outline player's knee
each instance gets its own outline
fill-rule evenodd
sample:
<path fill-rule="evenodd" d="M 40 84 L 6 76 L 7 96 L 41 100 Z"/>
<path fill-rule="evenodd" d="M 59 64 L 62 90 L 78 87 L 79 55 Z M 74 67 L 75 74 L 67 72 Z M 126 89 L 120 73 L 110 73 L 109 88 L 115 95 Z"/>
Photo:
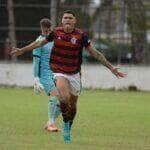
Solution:
<path fill-rule="evenodd" d="M 64 103 L 68 103 L 70 99 L 71 96 L 68 90 L 61 89 L 57 90 L 59 91 L 60 102 L 61 101 Z"/>
<path fill-rule="evenodd" d="M 70 99 L 70 94 L 66 92 L 67 93 L 63 93 L 62 96 L 62 98 L 65 103 L 68 103 Z"/>
<path fill-rule="evenodd" d="M 51 92 L 51 96 L 56 96 L 60 102 L 67 103 L 68 103 L 69 100 L 71 96 L 69 93 L 69 92 L 61 90 L 55 90 Z"/>

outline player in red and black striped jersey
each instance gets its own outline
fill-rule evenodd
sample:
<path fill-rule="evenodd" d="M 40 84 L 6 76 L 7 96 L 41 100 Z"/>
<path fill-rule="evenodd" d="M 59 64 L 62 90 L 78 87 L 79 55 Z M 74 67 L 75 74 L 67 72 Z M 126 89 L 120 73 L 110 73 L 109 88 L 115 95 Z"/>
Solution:
<path fill-rule="evenodd" d="M 83 47 L 87 47 L 90 45 L 90 41 L 88 37 L 82 30 L 76 28 L 75 27 L 73 31 L 67 34 L 66 33 L 63 29 L 63 27 L 57 27 L 47 38 L 47 42 L 55 40 L 54 41 L 54 45 L 52 50 L 50 63 L 51 65 L 51 69 L 56 73 L 63 73 L 71 75 L 74 74 L 79 73 L 81 69 L 82 57 L 82 53 Z"/>
<path fill-rule="evenodd" d="M 51 32 L 48 37 L 40 41 L 37 41 L 30 44 L 20 49 L 16 48 L 13 48 L 12 55 L 13 55 L 17 56 L 22 54 L 26 51 L 29 51 L 41 46 L 45 44 L 50 41 L 54 40 L 54 46 L 52 50 L 51 55 L 50 65 L 55 77 L 56 81 L 56 85 L 59 91 L 59 93 L 61 97 L 60 101 L 62 114 L 63 118 L 63 127 L 62 129 L 63 137 L 66 142 L 70 142 L 70 131 L 72 123 L 76 114 L 77 105 L 77 101 L 81 88 L 81 83 L 80 74 L 82 59 L 82 51 L 84 47 L 85 47 L 88 52 L 105 66 L 115 75 L 118 77 L 125 77 L 125 74 L 119 71 L 109 63 L 102 53 L 96 50 L 92 45 L 88 37 L 82 30 L 75 28 L 76 20 L 75 14 L 71 11 L 67 11 L 63 13 L 61 24 L 62 22 L 62 27 L 55 28 L 54 31 Z"/>

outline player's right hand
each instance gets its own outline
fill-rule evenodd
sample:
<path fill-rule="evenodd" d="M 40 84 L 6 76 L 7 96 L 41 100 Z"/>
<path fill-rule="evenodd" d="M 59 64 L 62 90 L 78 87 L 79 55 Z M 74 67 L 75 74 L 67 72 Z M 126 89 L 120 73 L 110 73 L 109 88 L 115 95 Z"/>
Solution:
<path fill-rule="evenodd" d="M 111 70 L 114 75 L 118 78 L 122 78 L 126 77 L 127 74 L 123 73 L 119 71 L 118 72 L 118 68 L 114 68 Z"/>
<path fill-rule="evenodd" d="M 20 48 L 12 47 L 12 50 L 10 54 L 13 56 L 18 56 L 23 54 L 23 52 Z"/>
<path fill-rule="evenodd" d="M 43 85 L 41 84 L 39 79 L 40 78 L 36 77 L 34 79 L 34 90 L 35 94 L 37 94 L 41 93 L 44 89 Z"/>

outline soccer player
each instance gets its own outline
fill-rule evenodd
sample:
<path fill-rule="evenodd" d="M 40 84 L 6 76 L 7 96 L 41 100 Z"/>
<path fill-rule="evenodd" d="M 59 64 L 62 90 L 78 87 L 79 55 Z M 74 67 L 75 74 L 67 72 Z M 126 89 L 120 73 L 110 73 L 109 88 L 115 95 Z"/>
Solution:
<path fill-rule="evenodd" d="M 61 101 L 60 102 L 61 110 L 63 118 L 62 134 L 64 139 L 66 142 L 70 142 L 71 139 L 70 134 L 71 126 L 75 117 L 77 109 L 77 100 L 81 90 L 81 72 L 82 54 L 83 48 L 87 48 L 85 49 L 94 57 L 98 60 L 112 72 L 115 76 L 120 77 L 125 77 L 125 73 L 119 72 L 117 68 L 113 67 L 111 63 L 105 58 L 103 54 L 95 49 L 92 45 L 87 34 L 83 31 L 81 29 L 75 28 L 75 25 L 77 21 L 74 12 L 73 12 L 69 10 L 63 13 L 61 22 L 62 26 L 61 27 L 57 27 L 44 39 L 40 41 L 36 41 L 22 48 L 13 48 L 12 55 L 19 56 L 17 55 L 21 55 L 26 51 L 30 51 L 47 43 L 51 41 L 54 41 L 54 45 L 52 49 L 50 63 L 51 68 L 54 73 L 54 77 L 56 80 L 56 85 L 62 97 Z"/>
<path fill-rule="evenodd" d="M 53 46 L 53 42 L 50 42 L 45 45 L 41 47 L 34 49 L 33 54 L 33 58 L 34 76 L 34 89 L 35 93 L 39 93 L 40 92 L 44 89 L 44 90 L 49 97 L 51 93 L 54 90 L 56 90 L 55 83 L 54 85 L 53 73 L 50 68 L 49 63 L 51 50 Z M 60 113 L 60 105 L 58 100 L 57 97 L 53 96 L 51 96 L 48 103 L 48 112 L 49 120 L 45 126 L 44 128 L 48 131 L 53 132 L 55 132 L 59 130 L 57 129 L 59 128 L 55 127 L 54 120 Z M 41 40 L 50 34 L 51 28 L 51 22 L 49 19 L 45 18 L 43 20 L 42 18 L 40 22 L 41 34 L 36 40 L 37 41 Z"/>

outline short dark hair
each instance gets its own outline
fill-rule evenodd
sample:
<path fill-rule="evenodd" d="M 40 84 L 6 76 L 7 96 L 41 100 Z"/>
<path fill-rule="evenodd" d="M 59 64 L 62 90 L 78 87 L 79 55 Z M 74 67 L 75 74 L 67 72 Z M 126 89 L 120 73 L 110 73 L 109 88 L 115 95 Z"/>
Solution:
<path fill-rule="evenodd" d="M 52 24 L 50 19 L 46 18 L 42 18 L 44 19 L 41 19 L 40 24 L 40 26 L 49 28 L 49 26 L 50 28 Z"/>
<path fill-rule="evenodd" d="M 70 14 L 71 14 L 75 17 L 76 17 L 75 13 L 71 10 L 66 10 L 64 11 L 62 16 L 67 13 Z"/>

